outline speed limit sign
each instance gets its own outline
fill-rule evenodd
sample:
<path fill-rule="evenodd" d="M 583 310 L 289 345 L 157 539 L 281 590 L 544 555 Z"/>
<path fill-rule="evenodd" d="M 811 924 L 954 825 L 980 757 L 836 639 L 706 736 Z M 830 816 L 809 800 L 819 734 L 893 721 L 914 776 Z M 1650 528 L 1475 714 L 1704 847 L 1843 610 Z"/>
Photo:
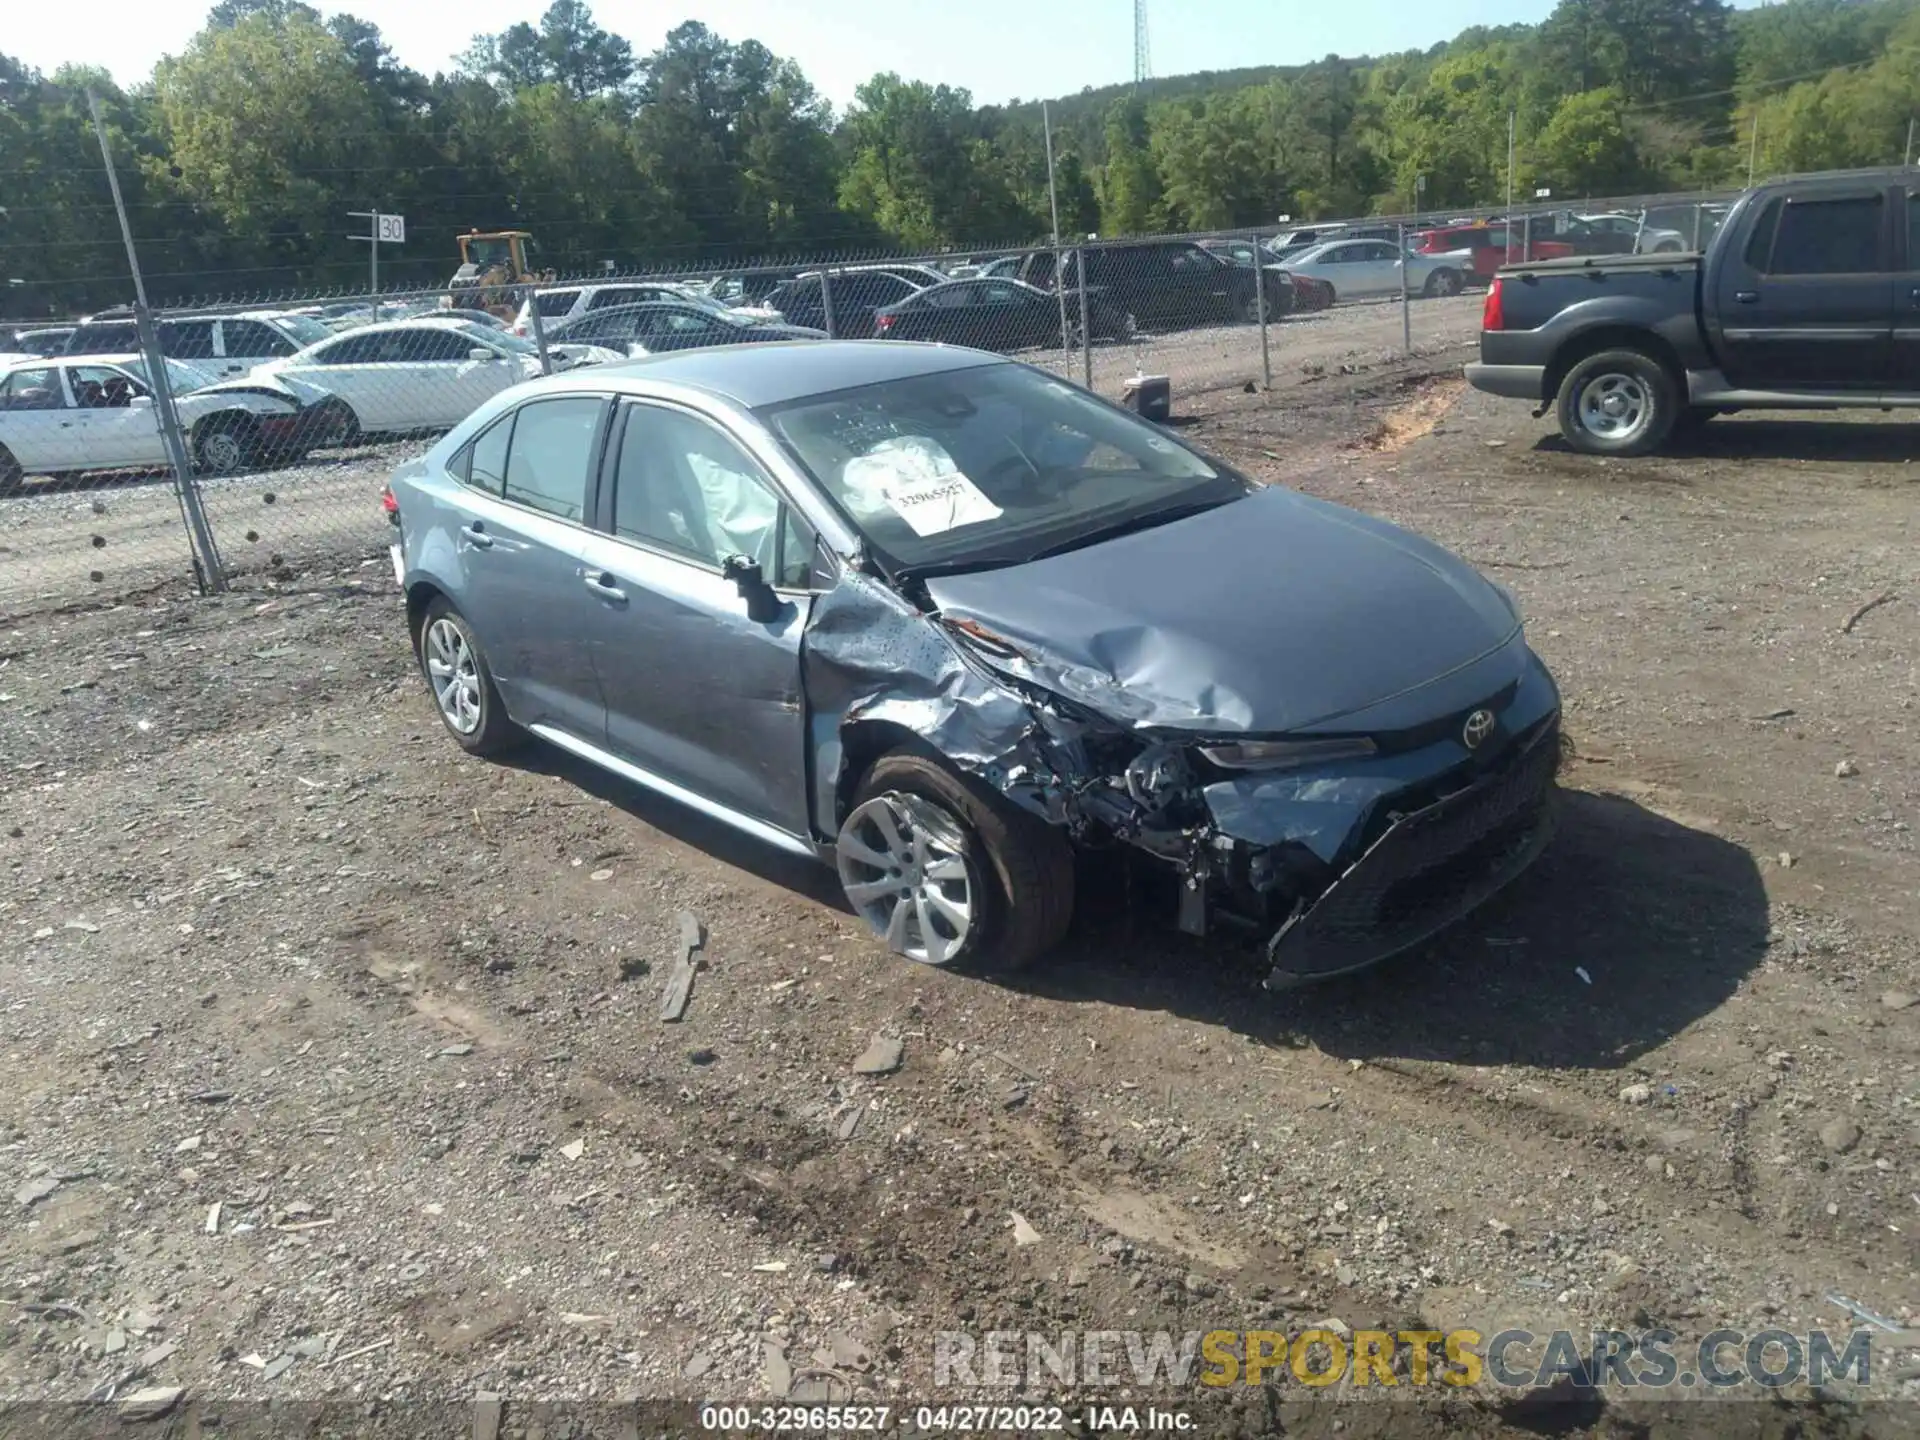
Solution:
<path fill-rule="evenodd" d="M 403 216 L 382 213 L 377 216 L 377 238 L 380 243 L 405 243 L 405 221 Z"/>

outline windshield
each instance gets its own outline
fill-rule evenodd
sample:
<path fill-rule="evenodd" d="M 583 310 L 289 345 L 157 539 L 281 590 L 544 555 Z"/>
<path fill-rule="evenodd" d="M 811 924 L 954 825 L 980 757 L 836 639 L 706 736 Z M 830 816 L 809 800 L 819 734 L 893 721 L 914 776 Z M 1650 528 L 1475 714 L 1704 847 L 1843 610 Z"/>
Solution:
<path fill-rule="evenodd" d="M 992 364 L 876 384 L 769 408 L 763 417 L 892 570 L 1013 563 L 1183 510 L 1239 498 L 1248 485 L 1170 439 L 1155 427 L 1052 377 L 1017 364 Z"/>
<path fill-rule="evenodd" d="M 499 330 L 470 321 L 462 321 L 456 327 L 459 332 L 493 348 L 507 350 L 517 354 L 534 355 L 538 354 L 538 346 L 533 342 L 507 331 Z"/>
<path fill-rule="evenodd" d="M 318 343 L 331 337 L 333 332 L 317 319 L 309 316 L 289 314 L 272 318 L 268 323 L 281 330 L 301 348 Z"/>
<path fill-rule="evenodd" d="M 214 369 L 203 369 L 182 361 L 169 359 L 165 362 L 170 388 L 175 395 L 186 394 L 220 382 L 225 377 Z M 150 388 L 151 382 L 144 357 L 136 357 L 117 363 L 119 368 L 134 376 Z"/>

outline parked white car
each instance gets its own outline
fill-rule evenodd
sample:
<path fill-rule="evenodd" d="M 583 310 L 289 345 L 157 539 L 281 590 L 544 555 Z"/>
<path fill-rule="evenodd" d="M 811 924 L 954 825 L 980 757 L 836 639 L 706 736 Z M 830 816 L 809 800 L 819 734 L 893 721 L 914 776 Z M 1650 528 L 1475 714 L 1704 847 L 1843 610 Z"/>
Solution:
<path fill-rule="evenodd" d="M 49 358 L 30 357 L 0 368 L 0 493 L 18 489 L 25 475 L 165 466 L 169 459 L 157 419 L 144 359 L 132 355 Z M 166 362 L 176 410 L 193 461 L 203 473 L 230 474 L 262 464 L 302 458 L 311 448 L 340 441 L 349 417 L 325 391 L 293 379 L 227 379 L 184 362 Z"/>
<path fill-rule="evenodd" d="M 335 395 L 351 412 L 348 440 L 367 434 L 447 429 L 502 391 L 542 373 L 535 344 L 504 331 L 460 320 L 420 318 L 363 326 L 331 337 L 288 358 L 260 367 L 254 374 L 302 381 Z M 627 358 L 619 351 L 588 344 L 558 344 L 548 347 L 557 370 Z"/>
<path fill-rule="evenodd" d="M 691 285 L 660 281 L 592 284 L 541 289 L 522 305 L 511 328 L 513 333 L 524 338 L 532 337 L 532 313 L 537 304 L 543 326 L 555 327 L 598 310 L 639 303 L 689 303 L 749 321 L 781 321 L 784 317 L 764 306 L 732 306 Z"/>
<path fill-rule="evenodd" d="M 1464 286 L 1471 262 L 1457 253 L 1432 255 L 1404 252 L 1393 242 L 1374 240 L 1344 240 L 1316 246 L 1287 258 L 1284 266 L 1292 274 L 1318 280 L 1332 286 L 1336 300 L 1400 293 L 1402 267 L 1406 267 L 1406 286 L 1409 293 L 1426 296 L 1457 294 Z"/>
<path fill-rule="evenodd" d="M 1608 235 L 1616 237 L 1617 253 L 1678 253 L 1691 248 L 1689 239 L 1676 230 L 1645 225 L 1640 215 L 1614 212 L 1597 214 L 1579 214 L 1572 216 L 1569 228 L 1595 235 Z"/>

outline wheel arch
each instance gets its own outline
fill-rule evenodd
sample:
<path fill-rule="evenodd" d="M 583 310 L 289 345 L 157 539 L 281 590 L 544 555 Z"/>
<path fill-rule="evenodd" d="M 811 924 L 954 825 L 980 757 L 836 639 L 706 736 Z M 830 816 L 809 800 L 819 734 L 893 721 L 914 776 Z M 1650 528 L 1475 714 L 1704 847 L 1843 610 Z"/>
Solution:
<path fill-rule="evenodd" d="M 853 807 L 853 799 L 870 769 L 882 756 L 902 748 L 917 748 L 928 754 L 934 753 L 921 736 L 907 727 L 892 721 L 856 719 L 843 725 L 839 732 L 840 757 L 838 770 L 834 778 L 831 815 L 823 816 L 823 832 L 829 840 L 838 834 L 841 825 Z"/>
<path fill-rule="evenodd" d="M 431 579 L 415 579 L 408 584 L 405 597 L 407 631 L 417 660 L 420 652 L 421 633 L 427 608 L 437 599 L 450 599 L 442 587 Z"/>
<path fill-rule="evenodd" d="M 1543 377 L 1541 401 L 1549 403 L 1555 399 L 1567 375 L 1579 364 L 1590 356 L 1612 349 L 1632 350 L 1644 354 L 1668 371 L 1682 397 L 1687 393 L 1686 369 L 1677 352 L 1662 336 L 1643 328 L 1623 325 L 1599 325 L 1579 333 L 1558 348 Z"/>

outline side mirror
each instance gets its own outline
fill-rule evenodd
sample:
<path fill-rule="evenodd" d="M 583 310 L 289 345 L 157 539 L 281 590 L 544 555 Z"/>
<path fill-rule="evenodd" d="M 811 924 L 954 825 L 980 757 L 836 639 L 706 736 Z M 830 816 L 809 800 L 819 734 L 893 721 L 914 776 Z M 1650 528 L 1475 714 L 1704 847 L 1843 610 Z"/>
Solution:
<path fill-rule="evenodd" d="M 506 358 L 501 353 L 486 347 L 474 347 L 468 351 L 468 359 L 473 362 L 485 363 L 500 360 Z"/>
<path fill-rule="evenodd" d="M 150 409 L 153 403 L 152 396 L 144 394 L 130 396 L 126 406 L 131 409 Z"/>
<path fill-rule="evenodd" d="M 746 601 L 748 618 L 758 624 L 767 624 L 778 618 L 785 606 L 766 579 L 758 562 L 742 554 L 734 554 L 725 559 L 722 566 L 723 576 L 734 583 L 739 594 Z"/>

